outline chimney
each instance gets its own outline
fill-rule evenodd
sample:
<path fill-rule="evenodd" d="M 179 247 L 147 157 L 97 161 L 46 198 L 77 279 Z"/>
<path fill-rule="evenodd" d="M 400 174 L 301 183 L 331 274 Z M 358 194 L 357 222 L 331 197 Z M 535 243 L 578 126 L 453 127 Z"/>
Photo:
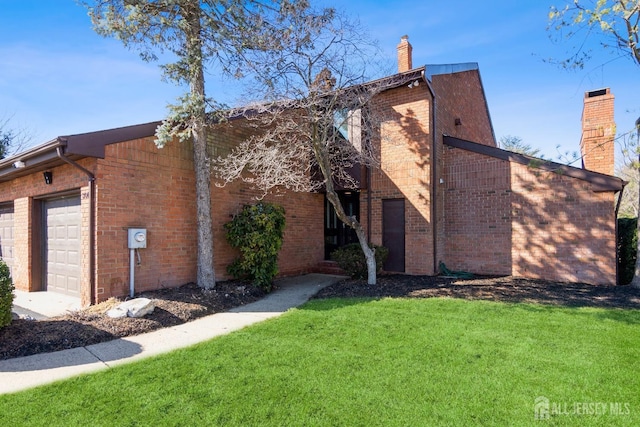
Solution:
<path fill-rule="evenodd" d="M 400 73 L 408 71 L 412 69 L 412 47 L 408 40 L 408 35 L 401 36 L 401 40 L 397 47 L 398 57 L 398 72 Z"/>
<path fill-rule="evenodd" d="M 614 119 L 614 97 L 610 92 L 609 88 L 602 89 L 585 92 L 582 120 L 582 137 L 580 145 L 584 168 L 593 171 L 609 175 L 614 175 L 614 141 L 616 130 Z"/>

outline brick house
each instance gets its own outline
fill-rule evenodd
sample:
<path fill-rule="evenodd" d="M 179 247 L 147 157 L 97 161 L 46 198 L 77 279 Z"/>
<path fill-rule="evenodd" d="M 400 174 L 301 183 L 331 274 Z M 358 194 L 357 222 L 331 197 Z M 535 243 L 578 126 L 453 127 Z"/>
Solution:
<path fill-rule="evenodd" d="M 385 270 L 413 274 L 437 275 L 439 263 L 477 273 L 513 275 L 568 281 L 616 284 L 615 232 L 615 194 L 623 189 L 624 182 L 613 176 L 613 98 L 608 89 L 585 94 L 582 147 L 586 169 L 565 166 L 501 150 L 496 143 L 477 63 L 412 67 L 410 42 L 404 36 L 398 46 L 399 73 L 388 78 L 392 83 L 374 101 L 390 118 L 380 128 L 380 144 L 381 169 L 365 171 L 359 190 L 343 190 L 340 195 L 348 211 L 359 217 L 371 241 L 391 248 Z M 131 228 L 147 229 L 147 247 L 136 252 L 135 281 L 136 291 L 176 286 L 195 280 L 196 260 L 195 188 L 190 144 L 172 143 L 158 150 L 153 143 L 157 122 L 76 135 L 62 136 L 0 162 L 0 248 L 2 257 L 9 263 L 17 289 L 28 291 L 55 291 L 79 297 L 85 305 L 128 294 L 130 257 L 127 232 Z M 287 224 L 279 264 L 281 276 L 316 271 L 332 250 L 351 241 L 353 237 L 338 220 L 322 193 L 290 193 L 285 197 L 266 198 L 285 207 Z M 236 255 L 224 239 L 223 224 L 257 195 L 239 182 L 222 188 L 212 186 L 215 267 L 218 279 L 226 278 L 226 267 Z M 241 142 L 249 132 L 239 120 L 212 128 L 210 146 L 213 151 Z"/>

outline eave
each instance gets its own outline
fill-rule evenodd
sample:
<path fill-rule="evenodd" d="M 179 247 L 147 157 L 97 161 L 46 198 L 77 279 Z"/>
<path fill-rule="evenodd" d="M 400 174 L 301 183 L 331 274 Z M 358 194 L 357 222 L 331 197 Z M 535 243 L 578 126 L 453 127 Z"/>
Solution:
<path fill-rule="evenodd" d="M 445 135 L 444 134 L 443 139 L 444 144 L 453 147 L 507 161 L 520 164 L 541 170 L 552 172 L 578 179 L 591 183 L 593 192 L 614 192 L 621 191 L 627 183 L 627 182 L 617 177 L 566 165 L 497 148 Z"/>
<path fill-rule="evenodd" d="M 58 154 L 59 147 L 65 157 L 72 160 L 77 160 L 85 157 L 104 158 L 106 146 L 115 143 L 147 137 L 154 135 L 156 129 L 161 122 L 148 123 L 112 129 L 74 135 L 60 136 L 48 142 L 7 158 L 0 160 L 0 183 L 62 165 L 66 163 Z M 18 162 L 22 162 L 25 166 L 18 168 L 13 166 Z"/>

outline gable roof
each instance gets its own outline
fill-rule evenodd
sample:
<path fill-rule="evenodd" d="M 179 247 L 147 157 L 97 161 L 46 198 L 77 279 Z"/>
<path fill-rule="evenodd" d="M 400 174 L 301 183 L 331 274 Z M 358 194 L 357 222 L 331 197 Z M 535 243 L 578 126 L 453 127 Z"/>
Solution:
<path fill-rule="evenodd" d="M 445 145 L 496 158 L 533 167 L 542 170 L 557 173 L 592 183 L 594 192 L 600 192 L 621 191 L 627 183 L 627 182 L 617 177 L 603 174 L 554 162 L 517 153 L 502 149 L 481 144 L 449 136 L 450 135 L 443 135 L 443 141 Z"/>

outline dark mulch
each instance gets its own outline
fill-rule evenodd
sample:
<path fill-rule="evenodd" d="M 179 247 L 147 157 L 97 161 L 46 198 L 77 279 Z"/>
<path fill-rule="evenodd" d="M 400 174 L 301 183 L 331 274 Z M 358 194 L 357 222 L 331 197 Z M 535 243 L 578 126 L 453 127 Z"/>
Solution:
<path fill-rule="evenodd" d="M 142 318 L 125 318 L 117 319 L 109 318 L 105 313 L 109 307 L 104 305 L 41 321 L 15 320 L 8 326 L 0 329 L 0 360 L 85 346 L 154 330 L 187 322 L 203 316 L 228 310 L 263 298 L 265 293 L 253 286 L 242 282 L 219 282 L 214 290 L 204 291 L 192 283 L 176 288 L 165 289 L 143 293 L 139 296 L 155 300 L 156 307 L 152 313 Z"/>
<path fill-rule="evenodd" d="M 592 285 L 576 283 L 560 283 L 541 280 L 507 277 L 480 277 L 472 279 L 461 279 L 442 277 L 396 275 L 381 275 L 374 287 L 361 280 L 347 280 L 321 290 L 315 298 L 348 297 L 401 297 L 416 298 L 445 297 L 508 302 L 518 302 L 559 305 L 576 307 L 587 306 L 591 307 L 640 309 L 640 289 L 629 286 L 616 286 Z"/>
<path fill-rule="evenodd" d="M 193 284 L 141 294 L 156 301 L 156 308 L 152 314 L 140 319 L 112 319 L 94 308 L 43 321 L 14 320 L 8 327 L 0 329 L 0 360 L 40 353 L 80 347 L 183 323 L 205 315 L 223 311 L 261 299 L 266 294 L 250 285 L 240 282 L 220 282 L 213 291 L 204 291 Z M 629 309 L 640 309 L 640 290 L 629 286 L 596 286 L 583 284 L 561 283 L 510 277 L 483 277 L 465 280 L 442 277 L 395 275 L 381 275 L 376 286 L 370 286 L 361 280 L 345 280 L 321 290 L 315 298 L 352 297 L 397 297 L 418 298 L 441 297 L 562 305 L 576 307 L 584 306 Z"/>

